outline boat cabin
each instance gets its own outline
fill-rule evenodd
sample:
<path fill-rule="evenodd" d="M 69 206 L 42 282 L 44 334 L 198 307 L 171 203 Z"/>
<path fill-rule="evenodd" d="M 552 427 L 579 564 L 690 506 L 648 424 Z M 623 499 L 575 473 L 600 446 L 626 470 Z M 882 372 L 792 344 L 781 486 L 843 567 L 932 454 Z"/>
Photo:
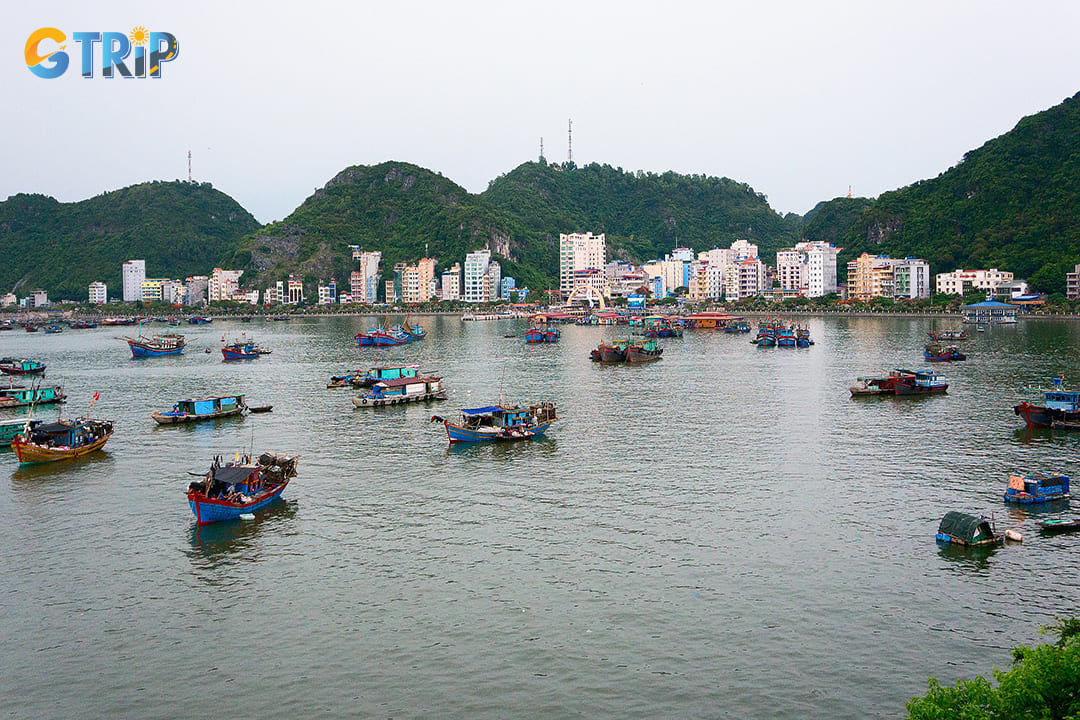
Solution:
<path fill-rule="evenodd" d="M 1069 476 L 1053 473 L 1033 473 L 1024 475 L 1010 475 L 1008 487 L 1004 496 L 1005 501 L 1025 504 L 1046 502 L 1052 500 L 1069 498 Z"/>
<path fill-rule="evenodd" d="M 244 394 L 239 395 L 210 397 L 180 400 L 173 409 L 173 413 L 188 415 L 203 415 L 221 412 L 233 411 L 244 404 Z"/>
<path fill-rule="evenodd" d="M 1059 410 L 1071 412 L 1080 409 L 1080 392 L 1076 391 L 1052 390 L 1044 393 L 1044 405 L 1047 409 L 1054 410 Z"/>
<path fill-rule="evenodd" d="M 31 429 L 29 441 L 45 447 L 60 448 L 74 448 L 87 445 L 102 436 L 105 431 L 102 423 L 89 422 L 65 422 L 43 423 Z"/>
<path fill-rule="evenodd" d="M 416 377 L 418 374 L 419 366 L 414 364 L 413 365 L 391 366 L 380 366 L 371 368 L 367 373 L 367 377 L 376 381 Z"/>
<path fill-rule="evenodd" d="M 367 396 L 372 399 L 390 399 L 408 397 L 441 391 L 441 378 L 437 377 L 402 377 L 400 378 L 377 381 L 372 387 L 372 392 Z"/>
<path fill-rule="evenodd" d="M 941 519 L 936 537 L 938 541 L 968 546 L 985 546 L 997 544 L 1004 541 L 1004 533 L 996 533 L 990 521 L 985 518 L 951 510 Z"/>
<path fill-rule="evenodd" d="M 0 407 L 12 407 L 35 404 L 35 403 L 44 404 L 60 402 L 66 397 L 63 393 L 61 386 L 50 386 L 29 388 L 24 386 L 10 385 L 6 387 L 0 387 Z"/>

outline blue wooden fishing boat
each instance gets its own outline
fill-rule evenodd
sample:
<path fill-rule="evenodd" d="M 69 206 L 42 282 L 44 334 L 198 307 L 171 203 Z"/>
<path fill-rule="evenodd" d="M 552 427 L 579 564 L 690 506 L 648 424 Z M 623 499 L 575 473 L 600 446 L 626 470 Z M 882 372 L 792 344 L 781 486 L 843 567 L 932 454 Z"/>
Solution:
<path fill-rule="evenodd" d="M 62 390 L 62 386 L 37 386 L 29 387 L 18 385 L 10 385 L 8 386 L 0 386 L 0 408 L 8 408 L 44 404 L 48 404 L 64 402 L 66 396 Z"/>
<path fill-rule="evenodd" d="M 1041 520 L 1036 523 L 1042 533 L 1068 532 L 1080 530 L 1080 518 L 1061 518 Z"/>
<path fill-rule="evenodd" d="M 151 414 L 152 418 L 160 424 L 178 424 L 240 415 L 247 407 L 245 403 L 243 394 L 224 396 L 216 396 L 179 400 L 170 411 L 160 412 L 156 411 Z"/>
<path fill-rule="evenodd" d="M 124 337 L 123 339 L 129 344 L 133 357 L 155 357 L 181 354 L 187 342 L 183 335 L 173 333 L 162 335 L 155 335 L 151 337 L 145 337 L 140 334 L 136 338 Z"/>
<path fill-rule="evenodd" d="M 557 326 L 553 325 L 548 325 L 542 332 L 542 339 L 544 343 L 555 343 L 560 339 L 561 333 Z"/>
<path fill-rule="evenodd" d="M 51 324 L 44 327 L 44 332 L 47 334 L 57 334 L 62 332 L 62 327 L 58 324 Z"/>
<path fill-rule="evenodd" d="M 450 444 L 465 442 L 501 442 L 540 438 L 557 418 L 555 404 L 548 402 L 542 402 L 523 408 L 518 406 L 506 407 L 500 405 L 469 409 L 462 409 L 459 422 L 454 423 L 439 416 L 432 416 L 431 422 L 443 422 Z"/>
<path fill-rule="evenodd" d="M 254 460 L 246 455 L 234 462 L 224 463 L 217 457 L 201 481 L 190 482 L 187 491 L 188 501 L 199 525 L 237 519 L 244 515 L 259 511 L 279 499 L 291 479 L 296 476 L 297 455 L 265 453 Z"/>
<path fill-rule="evenodd" d="M 539 344 L 544 342 L 544 334 L 542 329 L 534 326 L 529 328 L 524 334 L 525 342 L 528 344 Z"/>
<path fill-rule="evenodd" d="M 254 359 L 264 354 L 268 354 L 272 351 L 261 348 L 258 344 L 251 340 L 239 340 L 222 348 L 223 357 L 225 361 L 234 360 Z"/>
<path fill-rule="evenodd" d="M 192 316 L 187 319 L 187 322 L 192 325 L 198 325 L 209 324 L 213 321 L 211 317 L 207 316 Z"/>
<path fill-rule="evenodd" d="M 402 332 L 409 336 L 411 340 L 423 340 L 426 336 L 426 332 L 422 327 L 417 325 L 415 326 L 410 324 L 407 319 L 399 328 Z"/>
<path fill-rule="evenodd" d="M 929 362 L 942 362 L 961 361 L 966 360 L 966 355 L 953 345 L 944 345 L 940 343 L 928 343 L 924 349 L 924 359 Z"/>
<path fill-rule="evenodd" d="M 1010 475 L 1008 487 L 1004 495 L 1004 501 L 1022 504 L 1034 504 L 1043 503 L 1054 500 L 1066 499 L 1070 498 L 1069 477 L 1055 473 L 1031 473 L 1023 475 Z"/>

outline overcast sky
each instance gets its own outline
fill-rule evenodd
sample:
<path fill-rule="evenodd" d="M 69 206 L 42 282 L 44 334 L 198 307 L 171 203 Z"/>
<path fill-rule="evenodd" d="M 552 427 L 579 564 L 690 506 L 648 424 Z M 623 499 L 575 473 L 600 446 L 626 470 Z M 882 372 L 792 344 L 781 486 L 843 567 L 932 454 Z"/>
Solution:
<path fill-rule="evenodd" d="M 3 93 L 0 199 L 19 192 L 45 193 L 68 203 L 143 181 L 186 179 L 190 149 L 193 177 L 228 193 L 263 222 L 281 219 L 344 167 L 399 159 L 432 169 L 474 192 L 538 154 L 541 136 L 548 161 L 567 160 L 567 119 L 573 118 L 573 158 L 579 165 L 596 162 L 632 170 L 725 176 L 749 184 L 781 212 L 805 213 L 818 202 L 847 194 L 870 197 L 942 173 L 966 152 L 1011 129 L 1023 117 L 1045 109 L 1080 91 L 1080 3 L 995 1 L 705 2 L 348 2 L 298 1 L 56 2 L 7 2 L 0 10 L 0 87 Z M 156 79 L 82 78 L 75 31 L 128 32 L 138 26 L 174 34 L 181 50 Z M 23 59 L 28 36 L 40 27 L 56 27 L 68 35 L 69 69 L 57 79 L 38 78 Z M 47 39 L 40 46 L 43 56 L 57 47 Z"/>

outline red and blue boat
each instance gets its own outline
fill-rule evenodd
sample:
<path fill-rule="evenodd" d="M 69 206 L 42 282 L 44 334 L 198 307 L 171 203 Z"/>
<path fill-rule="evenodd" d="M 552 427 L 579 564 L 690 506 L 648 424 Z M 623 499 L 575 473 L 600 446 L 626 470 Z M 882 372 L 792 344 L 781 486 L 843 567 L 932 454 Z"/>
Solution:
<path fill-rule="evenodd" d="M 255 513 L 278 500 L 291 479 L 295 477 L 298 455 L 264 453 L 256 459 L 246 456 L 225 464 L 217 457 L 202 480 L 190 483 L 187 490 L 188 501 L 199 525 L 222 521 L 233 520 Z"/>
<path fill-rule="evenodd" d="M 542 329 L 534 326 L 529 328 L 524 334 L 526 344 L 539 344 L 544 342 L 544 333 Z"/>
<path fill-rule="evenodd" d="M 1062 386 L 1062 378 L 1053 378 L 1053 389 L 1044 391 L 1042 404 L 1038 405 L 1027 401 L 1022 402 L 1013 408 L 1015 414 L 1024 418 L 1027 426 L 1037 428 L 1047 428 L 1057 426 L 1068 428 L 1080 424 L 1080 392 L 1065 390 Z"/>
<path fill-rule="evenodd" d="M 924 359 L 929 362 L 941 362 L 962 361 L 967 359 L 965 354 L 959 350 L 958 346 L 950 345 L 944 345 L 938 342 L 926 344 L 924 351 Z"/>
<path fill-rule="evenodd" d="M 526 407 L 515 406 L 505 407 L 500 405 L 469 409 L 462 409 L 459 422 L 454 423 L 439 416 L 432 416 L 431 422 L 442 422 L 445 426 L 450 444 L 469 442 L 501 442 L 540 438 L 557 419 L 555 403 L 542 402 Z"/>
<path fill-rule="evenodd" d="M 272 351 L 261 348 L 258 344 L 251 340 L 241 340 L 228 345 L 222 348 L 223 357 L 225 361 L 253 359 L 265 354 L 269 354 Z"/>
<path fill-rule="evenodd" d="M 1010 475 L 1008 487 L 1004 495 L 1004 501 L 1021 504 L 1038 504 L 1055 500 L 1066 499 L 1070 498 L 1069 483 L 1069 476 L 1054 473 L 1032 473 L 1023 475 Z"/>
<path fill-rule="evenodd" d="M 183 335 L 173 333 L 148 337 L 143 337 L 140 333 L 136 338 L 124 337 L 123 339 L 129 344 L 133 357 L 154 357 L 181 354 L 187 342 Z"/>
<path fill-rule="evenodd" d="M 0 359 L 0 372 L 9 375 L 34 375 L 43 373 L 46 369 L 46 365 L 37 361 L 8 357 Z"/>

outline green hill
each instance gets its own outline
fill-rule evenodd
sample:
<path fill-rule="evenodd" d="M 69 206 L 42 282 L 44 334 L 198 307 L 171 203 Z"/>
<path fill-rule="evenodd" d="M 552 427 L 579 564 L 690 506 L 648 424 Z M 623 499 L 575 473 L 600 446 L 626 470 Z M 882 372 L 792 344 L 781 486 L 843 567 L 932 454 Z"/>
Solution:
<path fill-rule="evenodd" d="M 226 257 L 231 256 L 239 240 L 259 227 L 258 222 L 233 199 L 207 185 L 179 182 L 152 182 L 129 187 L 75 203 L 62 203 L 43 195 L 18 194 L 0 203 L 0 247 L 4 247 L 4 262 L 0 264 L 0 289 L 22 295 L 39 287 L 47 290 L 51 299 L 86 300 L 89 283 L 101 280 L 108 285 L 111 297 L 121 295 L 121 264 L 128 259 L 145 259 L 147 276 L 183 278 L 195 274 L 207 274 Z"/>
<path fill-rule="evenodd" d="M 1066 275 L 1080 259 L 1080 94 L 1050 109 L 1021 120 L 1013 130 L 967 153 L 959 164 L 936 177 L 880 196 L 877 200 L 837 199 L 818 207 L 803 231 L 806 238 L 831 241 L 845 248 L 839 259 L 843 263 L 865 252 L 901 257 L 918 256 L 930 262 L 932 274 L 963 269 L 994 268 L 1013 272 L 1018 279 L 1027 279 L 1034 290 L 1064 293 Z"/>
<path fill-rule="evenodd" d="M 408 163 L 388 162 L 373 166 L 353 166 L 341 172 L 283 221 L 266 226 L 245 241 L 232 258 L 233 267 L 248 269 L 267 282 L 299 270 L 308 284 L 332 277 L 344 284 L 354 267 L 349 244 L 383 252 L 383 278 L 389 277 L 395 262 L 414 262 L 426 254 L 438 259 L 440 269 L 464 260 L 466 252 L 488 247 L 503 267 L 503 274 L 515 277 L 519 283 L 536 289 L 557 286 L 558 234 L 581 231 L 604 232 L 611 255 L 638 263 L 662 256 L 680 243 L 699 249 L 728 245 L 737 238 L 759 242 L 763 253 L 792 242 L 796 225 L 770 209 L 765 198 L 744 184 L 727 179 L 699 176 L 635 174 L 600 164 L 581 167 L 528 162 L 491 182 L 487 190 L 476 196 L 440 175 Z"/>

